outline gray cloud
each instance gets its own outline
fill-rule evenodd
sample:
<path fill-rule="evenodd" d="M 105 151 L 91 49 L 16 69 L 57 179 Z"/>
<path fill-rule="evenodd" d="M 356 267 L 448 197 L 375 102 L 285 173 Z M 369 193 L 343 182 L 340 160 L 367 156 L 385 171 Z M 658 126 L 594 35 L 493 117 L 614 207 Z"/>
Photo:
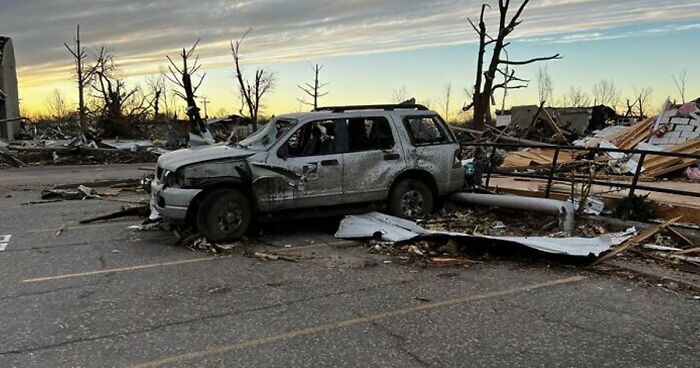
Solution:
<path fill-rule="evenodd" d="M 472 42 L 475 38 L 466 23 L 466 18 L 477 14 L 481 1 L 453 0 L 346 0 L 342 1 L 306 0 L 283 1 L 279 0 L 163 0 L 141 1 L 107 0 L 3 0 L 0 6 L 0 33 L 14 38 L 23 76 L 46 73 L 70 65 L 70 59 L 62 44 L 72 40 L 75 25 L 80 22 L 87 48 L 106 43 L 118 55 L 125 69 L 155 68 L 164 61 L 163 56 L 202 38 L 200 52 L 210 68 L 228 61 L 227 43 L 230 39 L 240 37 L 248 27 L 255 27 L 246 47 L 247 62 L 272 62 L 337 55 L 358 54 Z M 588 40 L 615 36 L 601 31 L 619 26 L 700 18 L 700 4 L 690 0 L 663 1 L 641 0 L 608 1 L 590 0 L 534 0 L 524 16 L 525 20 L 517 35 L 522 38 L 552 42 L 577 42 L 577 35 L 566 39 L 556 37 L 562 34 L 581 34 L 578 38 Z M 492 20 L 496 14 L 494 10 L 488 13 Z"/>

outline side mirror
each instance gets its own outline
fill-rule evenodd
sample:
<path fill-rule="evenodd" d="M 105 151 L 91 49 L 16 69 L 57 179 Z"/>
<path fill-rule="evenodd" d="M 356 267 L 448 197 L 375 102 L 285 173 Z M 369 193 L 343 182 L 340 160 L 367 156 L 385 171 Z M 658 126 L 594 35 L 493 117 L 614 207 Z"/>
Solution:
<path fill-rule="evenodd" d="M 289 143 L 287 142 L 288 143 L 284 143 L 279 149 L 277 153 L 278 157 L 286 161 L 288 159 L 289 155 Z"/>

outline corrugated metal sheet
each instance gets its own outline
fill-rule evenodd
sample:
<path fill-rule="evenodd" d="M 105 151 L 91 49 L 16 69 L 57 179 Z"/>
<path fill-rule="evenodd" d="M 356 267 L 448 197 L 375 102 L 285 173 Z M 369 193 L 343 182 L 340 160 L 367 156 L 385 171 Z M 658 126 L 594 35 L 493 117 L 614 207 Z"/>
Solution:
<path fill-rule="evenodd" d="M 459 233 L 427 230 L 421 227 L 414 222 L 377 212 L 367 213 L 368 214 L 346 216 L 341 222 L 340 226 L 335 236 L 344 239 L 369 238 L 379 238 L 392 242 L 399 242 L 434 236 L 448 236 L 466 239 L 488 239 L 517 244 L 548 253 L 586 257 L 591 255 L 598 256 L 612 247 L 620 244 L 636 235 L 636 229 L 631 228 L 621 233 L 606 234 L 595 238 L 586 238 L 574 237 L 562 238 L 540 237 L 498 237 L 474 235 Z"/>

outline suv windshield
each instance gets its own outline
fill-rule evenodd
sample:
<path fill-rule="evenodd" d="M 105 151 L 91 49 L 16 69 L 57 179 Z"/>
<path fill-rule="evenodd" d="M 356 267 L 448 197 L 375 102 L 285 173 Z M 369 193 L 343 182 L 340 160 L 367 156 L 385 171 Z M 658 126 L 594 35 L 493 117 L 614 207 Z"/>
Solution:
<path fill-rule="evenodd" d="M 235 145 L 253 151 L 266 151 L 276 142 L 292 127 L 297 123 L 297 120 L 291 119 L 287 119 L 273 118 L 262 128 L 245 139 L 238 142 L 232 142 L 231 145 Z"/>

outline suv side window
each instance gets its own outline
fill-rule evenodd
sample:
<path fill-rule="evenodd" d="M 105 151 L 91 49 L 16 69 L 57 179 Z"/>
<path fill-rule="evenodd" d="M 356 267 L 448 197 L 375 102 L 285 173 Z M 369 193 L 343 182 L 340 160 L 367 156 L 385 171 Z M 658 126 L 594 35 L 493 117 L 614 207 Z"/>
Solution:
<path fill-rule="evenodd" d="M 329 120 L 310 122 L 298 129 L 288 140 L 286 146 L 281 149 L 278 155 L 286 148 L 288 157 L 305 157 L 326 155 L 347 152 L 347 131 L 345 119 L 336 119 L 334 120 Z"/>
<path fill-rule="evenodd" d="M 347 120 L 349 148 L 348 152 L 357 152 L 373 150 L 384 150 L 394 148 L 395 142 L 389 121 L 383 117 L 363 117 L 361 118 L 351 118 Z"/>
<path fill-rule="evenodd" d="M 404 120 L 404 124 L 409 134 L 411 141 L 414 146 L 438 145 L 440 144 L 451 143 L 450 137 L 442 123 L 436 116 L 423 116 L 421 117 L 406 117 Z"/>

